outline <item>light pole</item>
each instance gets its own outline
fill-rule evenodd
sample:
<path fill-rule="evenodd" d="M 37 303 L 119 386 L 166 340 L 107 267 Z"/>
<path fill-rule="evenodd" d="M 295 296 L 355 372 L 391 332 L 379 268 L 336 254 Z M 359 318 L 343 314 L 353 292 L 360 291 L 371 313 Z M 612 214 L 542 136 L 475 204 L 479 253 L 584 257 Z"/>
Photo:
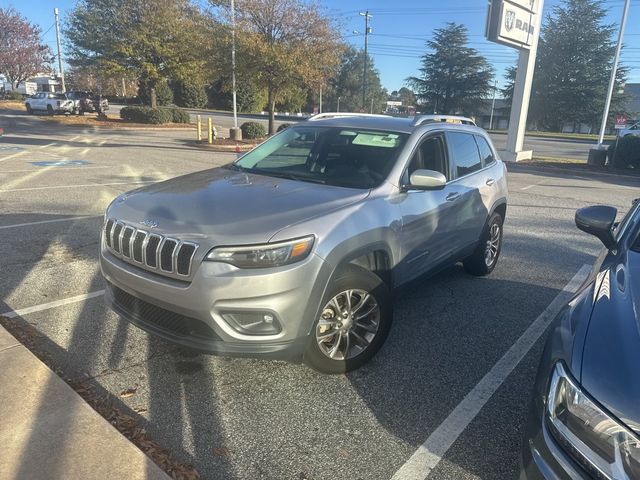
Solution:
<path fill-rule="evenodd" d="M 66 92 L 65 78 L 64 76 L 63 63 L 61 53 L 60 33 L 59 22 L 59 11 L 57 7 L 54 10 L 55 21 L 56 33 L 56 38 L 58 57 L 59 69 L 61 80 L 62 92 Z"/>
<path fill-rule="evenodd" d="M 362 93 L 362 111 L 366 110 L 365 109 L 366 101 L 366 82 L 368 58 L 368 36 L 370 33 L 369 20 L 373 16 L 368 14 L 368 10 L 365 12 L 361 12 L 359 14 L 365 18 L 365 29 L 364 33 L 365 37 L 364 54 L 363 82 Z"/>
<path fill-rule="evenodd" d="M 495 79 L 493 90 L 493 95 L 491 111 L 490 120 L 490 124 L 489 129 L 492 130 L 493 128 L 493 122 L 495 103 L 496 97 L 496 93 L 498 81 L 496 80 Z"/>
<path fill-rule="evenodd" d="M 231 10 L 232 32 L 232 50 L 231 54 L 232 60 L 232 94 L 233 110 L 234 126 L 232 134 L 230 136 L 234 139 L 239 139 L 239 134 L 237 114 L 237 107 L 236 84 L 236 62 L 235 39 L 235 4 L 234 0 L 231 0 Z"/>
<path fill-rule="evenodd" d="M 603 143 L 607 120 L 609 113 L 610 105 L 613 92 L 620 55 L 629 8 L 630 4 L 630 0 L 625 0 L 624 8 L 618 37 L 618 41 L 614 58 L 610 79 L 607 96 L 604 109 L 597 147 L 601 148 Z"/>
<path fill-rule="evenodd" d="M 338 96 L 337 99 L 337 112 L 340 112 L 340 96 Z"/>

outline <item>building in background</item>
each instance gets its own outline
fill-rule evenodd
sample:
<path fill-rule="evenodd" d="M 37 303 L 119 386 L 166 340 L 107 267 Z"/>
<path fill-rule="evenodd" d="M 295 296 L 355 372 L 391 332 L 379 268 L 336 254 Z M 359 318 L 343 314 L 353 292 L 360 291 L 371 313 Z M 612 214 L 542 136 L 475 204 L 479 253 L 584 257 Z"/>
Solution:
<path fill-rule="evenodd" d="M 61 82 L 57 77 L 45 74 L 41 74 L 33 77 L 26 81 L 19 84 L 16 90 L 23 95 L 32 95 L 39 91 L 52 92 L 58 92 L 62 91 Z M 13 88 L 11 84 L 3 74 L 0 74 L 0 92 L 9 92 L 13 90 Z"/>
<path fill-rule="evenodd" d="M 628 96 L 626 111 L 632 118 L 639 119 L 640 117 L 640 83 L 627 83 L 624 88 L 624 94 Z"/>
<path fill-rule="evenodd" d="M 507 130 L 509 125 L 510 111 L 510 107 L 504 99 L 500 98 L 496 98 L 493 110 L 493 119 L 491 114 L 492 106 L 492 98 L 484 102 L 484 106 L 478 115 L 475 116 L 475 120 L 477 125 L 487 130 Z"/>

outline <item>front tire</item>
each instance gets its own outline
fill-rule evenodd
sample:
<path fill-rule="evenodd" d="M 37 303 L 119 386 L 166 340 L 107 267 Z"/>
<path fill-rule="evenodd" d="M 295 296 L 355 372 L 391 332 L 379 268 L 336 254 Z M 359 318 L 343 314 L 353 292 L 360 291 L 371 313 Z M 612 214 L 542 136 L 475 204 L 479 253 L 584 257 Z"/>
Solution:
<path fill-rule="evenodd" d="M 30 104 L 26 104 L 26 108 L 27 114 L 31 115 L 32 113 L 33 115 L 33 110 Z"/>
<path fill-rule="evenodd" d="M 495 212 L 490 217 L 484 229 L 475 251 L 472 255 L 463 261 L 463 265 L 466 271 L 472 275 L 481 276 L 490 274 L 496 266 L 501 251 L 503 232 L 503 225 L 504 221 L 500 213 Z"/>
<path fill-rule="evenodd" d="M 334 374 L 347 372 L 358 368 L 371 359 L 377 352 L 385 341 L 391 325 L 393 312 L 390 292 L 380 277 L 360 267 L 349 265 L 339 271 L 333 279 L 323 300 L 319 318 L 315 321 L 309 344 L 303 356 L 305 363 L 321 373 Z"/>
<path fill-rule="evenodd" d="M 51 105 L 47 105 L 47 111 L 49 115 L 54 115 L 54 111 L 52 106 Z"/>

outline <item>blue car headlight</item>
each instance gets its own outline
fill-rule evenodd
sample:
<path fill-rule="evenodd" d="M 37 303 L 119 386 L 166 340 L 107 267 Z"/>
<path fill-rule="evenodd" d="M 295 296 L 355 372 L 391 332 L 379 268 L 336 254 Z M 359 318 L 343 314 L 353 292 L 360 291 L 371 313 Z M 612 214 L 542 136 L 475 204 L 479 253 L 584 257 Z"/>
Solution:
<path fill-rule="evenodd" d="M 594 478 L 611 480 L 640 478 L 640 438 L 632 431 L 615 419 L 586 394 L 566 370 L 562 363 L 557 363 L 554 369 L 547 398 L 546 416 L 551 433 L 558 443 Z"/>

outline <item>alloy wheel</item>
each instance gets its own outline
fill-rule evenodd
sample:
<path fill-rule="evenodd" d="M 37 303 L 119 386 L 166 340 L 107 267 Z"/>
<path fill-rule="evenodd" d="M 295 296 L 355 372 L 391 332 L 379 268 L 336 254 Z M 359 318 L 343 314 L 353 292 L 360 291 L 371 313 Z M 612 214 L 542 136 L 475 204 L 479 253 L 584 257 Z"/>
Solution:
<path fill-rule="evenodd" d="M 488 267 L 492 266 L 496 260 L 499 252 L 500 243 L 501 239 L 501 226 L 497 223 L 493 223 L 490 228 L 489 233 L 489 238 L 486 243 L 485 256 L 485 262 Z"/>
<path fill-rule="evenodd" d="M 354 289 L 341 292 L 334 296 L 324 307 L 316 328 L 316 341 L 321 352 L 332 360 L 347 360 L 358 356 L 370 346 L 378 333 L 380 322 L 380 308 L 374 297 L 368 292 L 358 289 Z"/>

